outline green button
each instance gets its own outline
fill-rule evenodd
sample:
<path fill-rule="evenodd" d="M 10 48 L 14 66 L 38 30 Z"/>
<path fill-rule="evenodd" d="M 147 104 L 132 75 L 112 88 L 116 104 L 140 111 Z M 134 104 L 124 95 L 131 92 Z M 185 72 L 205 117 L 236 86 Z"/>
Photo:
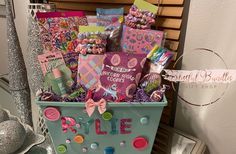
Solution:
<path fill-rule="evenodd" d="M 64 153 L 68 150 L 67 149 L 66 145 L 62 145 L 64 144 L 60 145 L 57 147 L 57 151 L 60 153 Z"/>
<path fill-rule="evenodd" d="M 111 112 L 105 111 L 107 112 L 105 112 L 102 114 L 102 118 L 107 121 L 111 120 L 113 116 Z"/>

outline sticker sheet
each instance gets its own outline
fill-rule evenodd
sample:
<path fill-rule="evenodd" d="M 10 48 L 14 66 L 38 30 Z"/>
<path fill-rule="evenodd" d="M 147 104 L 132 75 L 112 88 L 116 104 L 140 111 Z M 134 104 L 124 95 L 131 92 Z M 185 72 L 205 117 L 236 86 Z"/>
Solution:
<path fill-rule="evenodd" d="M 124 52 L 137 53 L 144 53 L 148 54 L 156 44 L 157 44 L 161 46 L 163 38 L 164 33 L 162 31 L 152 30 L 143 30 L 135 29 L 125 26 L 123 26 L 123 32 L 121 42 L 122 51 Z"/>
<path fill-rule="evenodd" d="M 69 52 L 73 52 L 77 46 L 78 45 L 77 38 L 78 30 L 79 32 L 78 26 L 83 25 L 88 25 L 86 16 L 85 15 L 83 11 L 75 11 L 71 12 L 38 12 L 37 15 L 39 25 L 40 29 L 40 34 L 43 45 L 45 52 L 49 51 L 53 51 L 57 50 L 61 51 L 63 55 Z"/>

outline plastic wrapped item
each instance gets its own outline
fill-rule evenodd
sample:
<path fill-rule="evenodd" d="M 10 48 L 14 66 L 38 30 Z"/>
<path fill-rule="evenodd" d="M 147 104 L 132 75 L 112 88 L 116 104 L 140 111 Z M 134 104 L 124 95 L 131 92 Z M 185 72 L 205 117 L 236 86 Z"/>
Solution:
<path fill-rule="evenodd" d="M 135 29 L 125 26 L 123 26 L 123 29 L 121 43 L 122 50 L 123 52 L 136 53 L 144 53 L 148 54 L 153 48 L 156 44 L 157 45 L 161 46 L 163 38 L 164 33 L 162 31 L 152 30 L 143 30 Z"/>
<path fill-rule="evenodd" d="M 166 68 L 172 59 L 172 58 L 174 55 L 172 52 L 166 49 L 161 47 L 157 48 L 154 47 L 154 48 L 147 57 L 151 60 L 150 71 L 151 72 L 156 72 L 160 74 L 163 70 L 165 68 Z"/>
<path fill-rule="evenodd" d="M 104 57 L 104 55 L 95 55 L 89 54 L 87 55 L 80 55 L 79 57 L 78 72 L 77 83 L 81 85 L 83 85 L 88 89 L 93 88 L 91 87 L 96 87 L 99 81 L 99 78 L 101 74 Z"/>
<path fill-rule="evenodd" d="M 64 55 L 68 52 L 74 52 L 75 49 L 78 43 L 77 42 L 78 26 L 83 25 L 87 25 L 87 19 L 83 11 L 73 11 L 69 12 L 37 12 L 37 16 L 40 30 L 40 35 L 41 39 L 45 52 L 50 51 L 61 51 Z"/>
<path fill-rule="evenodd" d="M 70 52 L 64 55 L 63 56 L 65 62 L 67 67 L 71 70 L 72 74 L 72 76 L 71 76 L 74 81 L 76 82 L 77 80 L 77 73 L 78 65 L 79 53 L 74 52 Z"/>
<path fill-rule="evenodd" d="M 75 50 L 75 51 L 80 53 L 81 54 L 86 55 L 87 53 L 92 54 L 102 54 L 106 52 L 107 39 L 107 35 L 108 36 L 106 32 L 104 32 L 105 28 L 101 26 L 81 26 L 80 28 L 80 32 L 78 35 L 78 40 L 77 38 L 78 44 L 78 45 Z"/>
<path fill-rule="evenodd" d="M 112 31 L 116 29 L 119 29 L 123 20 L 124 9 L 123 8 L 111 9 L 106 9 L 98 8 L 96 9 L 97 13 L 97 24 L 98 26 L 102 26 L 106 27 L 106 30 L 111 32 Z"/>
<path fill-rule="evenodd" d="M 135 0 L 134 4 L 131 7 L 129 11 L 129 13 L 125 18 L 125 25 L 132 28 L 139 29 L 150 29 L 151 27 L 155 22 L 156 15 L 158 8 L 158 7 L 148 2 L 141 0 Z"/>
<path fill-rule="evenodd" d="M 87 16 L 88 26 L 97 26 L 97 16 L 95 15 L 87 15 L 86 18 Z"/>
<path fill-rule="evenodd" d="M 150 97 L 151 100 L 156 102 L 160 102 L 163 98 L 165 91 L 170 88 L 168 85 L 163 85 L 163 87 L 161 87 L 157 90 L 153 91 Z"/>
<path fill-rule="evenodd" d="M 94 97 L 95 100 L 99 100 L 102 98 L 106 99 L 108 101 L 114 101 L 118 100 L 123 97 L 126 101 L 132 99 L 135 92 L 141 76 L 142 69 L 146 60 L 146 55 L 144 54 L 131 54 L 120 52 L 115 52 L 111 53 L 107 53 L 104 62 L 103 66 L 104 65 L 101 76 L 100 77 L 100 84 L 96 90 Z"/>
<path fill-rule="evenodd" d="M 100 26 L 104 26 L 106 31 L 109 32 L 108 43 L 107 50 L 110 51 L 120 51 L 120 41 L 122 28 L 124 9 L 122 8 L 106 9 L 98 8 L 96 9 L 97 13 L 97 25 Z"/>
<path fill-rule="evenodd" d="M 152 72 L 152 73 L 147 74 L 141 79 L 139 85 L 140 83 L 140 87 L 144 89 L 145 93 L 149 94 L 150 96 L 152 92 L 158 89 L 161 83 L 161 78 L 160 74 Z"/>
<path fill-rule="evenodd" d="M 44 54 L 38 55 L 38 59 L 43 73 L 44 75 L 45 76 L 47 72 L 48 72 L 52 71 L 52 67 L 57 67 L 57 66 L 65 64 L 62 54 L 59 52 L 49 52 Z"/>

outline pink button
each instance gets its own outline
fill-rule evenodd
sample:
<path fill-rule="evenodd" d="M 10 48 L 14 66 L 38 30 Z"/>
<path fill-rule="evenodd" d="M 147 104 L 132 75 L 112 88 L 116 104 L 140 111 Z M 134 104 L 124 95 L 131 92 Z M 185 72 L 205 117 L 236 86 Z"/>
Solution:
<path fill-rule="evenodd" d="M 147 148 L 148 144 L 148 140 L 146 138 L 142 137 L 136 137 L 132 142 L 132 146 L 137 150 L 142 150 L 146 148 Z"/>
<path fill-rule="evenodd" d="M 47 120 L 52 121 L 57 121 L 60 117 L 60 113 L 58 109 L 53 107 L 46 107 L 48 108 L 44 109 L 43 114 L 44 112 L 44 116 Z"/>

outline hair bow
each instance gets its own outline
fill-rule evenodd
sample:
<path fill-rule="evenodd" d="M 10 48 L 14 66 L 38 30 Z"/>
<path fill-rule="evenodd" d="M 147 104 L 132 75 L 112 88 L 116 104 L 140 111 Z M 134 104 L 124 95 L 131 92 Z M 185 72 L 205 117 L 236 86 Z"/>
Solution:
<path fill-rule="evenodd" d="M 96 105 L 98 108 L 99 113 L 102 114 L 106 111 L 106 103 L 107 103 L 105 99 L 102 98 L 102 99 L 97 102 L 96 101 L 95 103 L 93 99 L 89 99 L 87 100 L 85 105 L 87 114 L 89 115 L 89 117 L 92 115 L 95 110 Z"/>

